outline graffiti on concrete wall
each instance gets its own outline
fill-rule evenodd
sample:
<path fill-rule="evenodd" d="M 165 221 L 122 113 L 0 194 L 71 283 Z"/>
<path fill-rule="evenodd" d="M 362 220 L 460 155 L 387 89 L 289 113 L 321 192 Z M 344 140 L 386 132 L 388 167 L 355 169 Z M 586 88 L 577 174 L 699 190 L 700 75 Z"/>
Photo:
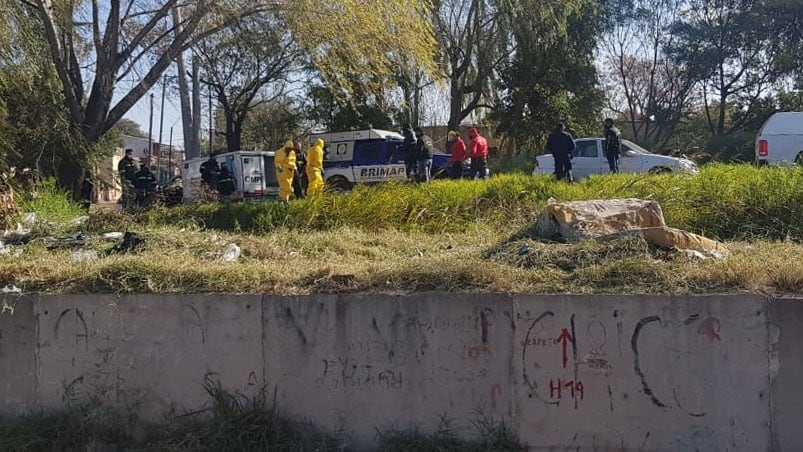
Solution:
<path fill-rule="evenodd" d="M 654 406 L 663 409 L 677 409 L 693 417 L 703 417 L 707 413 L 700 408 L 702 397 L 714 382 L 694 377 L 696 373 L 688 367 L 697 359 L 708 357 L 715 359 L 723 353 L 720 321 L 717 317 L 694 314 L 680 321 L 663 319 L 659 316 L 645 316 L 629 326 L 617 309 L 608 316 L 597 316 L 581 321 L 574 312 L 561 320 L 553 311 L 546 310 L 535 315 L 528 311 L 518 313 L 516 321 L 522 331 L 523 338 L 519 345 L 521 352 L 521 379 L 529 397 L 549 405 L 560 406 L 568 405 L 575 409 L 581 409 L 584 401 L 591 396 L 608 398 L 609 411 L 615 411 L 615 405 L 632 397 L 621 386 L 628 376 L 634 376 L 638 382 L 642 396 L 647 397 Z M 674 365 L 675 371 L 662 374 L 660 379 L 647 369 L 656 361 L 645 362 L 641 349 L 647 346 L 654 351 L 659 346 Z"/>

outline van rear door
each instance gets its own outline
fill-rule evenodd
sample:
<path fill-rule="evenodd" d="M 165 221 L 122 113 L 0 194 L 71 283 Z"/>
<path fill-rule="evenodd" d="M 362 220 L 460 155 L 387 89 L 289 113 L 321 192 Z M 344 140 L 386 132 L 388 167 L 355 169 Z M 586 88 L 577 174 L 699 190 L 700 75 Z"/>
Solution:
<path fill-rule="evenodd" d="M 242 191 L 244 199 L 252 199 L 264 197 L 266 195 L 265 178 L 265 164 L 264 160 L 260 155 L 254 154 L 243 154 L 239 156 L 241 173 L 240 174 Z"/>

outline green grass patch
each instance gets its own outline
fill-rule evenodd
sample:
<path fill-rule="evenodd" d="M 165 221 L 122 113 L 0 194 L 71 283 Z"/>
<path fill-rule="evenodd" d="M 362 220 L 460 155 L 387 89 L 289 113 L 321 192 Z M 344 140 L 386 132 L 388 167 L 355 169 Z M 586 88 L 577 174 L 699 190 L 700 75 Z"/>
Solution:
<path fill-rule="evenodd" d="M 343 195 L 326 195 L 295 201 L 288 204 L 275 203 L 203 204 L 155 209 L 142 215 L 141 221 L 148 225 L 195 224 L 219 230 L 264 233 L 283 228 L 307 230 L 328 230 L 344 226 L 371 229 L 416 230 L 426 232 L 459 232 L 478 221 L 500 224 L 524 224 L 534 221 L 537 214 L 550 198 L 562 201 L 632 197 L 659 201 L 669 225 L 723 240 L 782 239 L 802 240 L 803 236 L 803 168 L 759 168 L 749 165 L 714 164 L 705 167 L 696 175 L 671 174 L 654 176 L 627 174 L 595 176 L 574 184 L 560 183 L 547 176 L 505 175 L 486 181 L 439 181 L 424 185 L 390 183 L 372 187 L 360 186 Z"/>

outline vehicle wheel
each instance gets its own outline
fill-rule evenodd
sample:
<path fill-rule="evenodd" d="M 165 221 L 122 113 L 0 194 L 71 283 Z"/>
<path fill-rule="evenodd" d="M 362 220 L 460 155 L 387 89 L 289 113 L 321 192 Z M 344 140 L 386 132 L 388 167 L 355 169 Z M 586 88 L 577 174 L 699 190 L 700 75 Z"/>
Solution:
<path fill-rule="evenodd" d="M 351 184 L 343 177 L 334 177 L 326 181 L 326 189 L 333 193 L 342 193 L 349 190 L 351 188 Z"/>
<path fill-rule="evenodd" d="M 652 167 L 648 172 L 650 174 L 654 174 L 652 175 L 659 174 L 663 174 L 670 173 L 672 172 L 670 168 L 662 166 Z"/>

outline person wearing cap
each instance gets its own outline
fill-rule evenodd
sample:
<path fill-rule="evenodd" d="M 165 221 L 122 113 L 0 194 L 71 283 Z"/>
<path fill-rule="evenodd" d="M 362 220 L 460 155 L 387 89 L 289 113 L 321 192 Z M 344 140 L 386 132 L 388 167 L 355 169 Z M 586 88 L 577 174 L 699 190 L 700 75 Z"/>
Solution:
<path fill-rule="evenodd" d="M 448 165 L 449 176 L 453 179 L 460 179 L 463 175 L 463 164 L 468 158 L 467 148 L 464 140 L 460 137 L 456 131 L 452 130 L 448 132 L 447 141 L 447 146 L 448 150 L 451 155 Z"/>
<path fill-rule="evenodd" d="M 274 160 L 277 180 L 279 184 L 279 200 L 285 202 L 289 201 L 289 197 L 292 192 L 293 177 L 296 170 L 296 155 L 294 151 L 294 141 L 288 140 L 282 148 L 276 151 Z"/>
<path fill-rule="evenodd" d="M 621 133 L 614 125 L 613 119 L 607 118 L 604 122 L 604 149 L 606 158 L 608 162 L 611 173 L 619 173 L 619 164 L 621 149 L 621 139 L 620 141 Z"/>
<path fill-rule="evenodd" d="M 555 168 L 555 175 L 557 180 L 561 180 L 566 179 L 571 182 L 573 180 L 571 172 L 572 168 L 571 163 L 572 153 L 576 146 L 573 138 L 571 134 L 566 131 L 565 123 L 558 123 L 555 127 L 554 131 L 549 135 L 546 146 L 546 150 L 553 155 Z"/>
<path fill-rule="evenodd" d="M 307 160 L 306 173 L 308 181 L 307 194 L 314 195 L 323 192 L 324 187 L 323 170 L 324 140 L 318 139 L 311 148 L 307 149 L 306 156 Z"/>
<path fill-rule="evenodd" d="M 417 182 L 430 182 L 431 178 L 431 173 L 432 161 L 434 153 L 434 143 L 430 137 L 424 134 L 422 127 L 415 127 L 414 132 L 417 140 L 415 146 L 415 155 L 417 166 Z"/>
<path fill-rule="evenodd" d="M 468 134 L 470 138 L 469 151 L 469 156 L 471 159 L 471 178 L 477 179 L 479 178 L 486 179 L 489 177 L 489 173 L 487 164 L 488 152 L 488 146 L 487 141 L 484 137 L 480 135 L 476 127 L 472 127 L 468 129 Z"/>

